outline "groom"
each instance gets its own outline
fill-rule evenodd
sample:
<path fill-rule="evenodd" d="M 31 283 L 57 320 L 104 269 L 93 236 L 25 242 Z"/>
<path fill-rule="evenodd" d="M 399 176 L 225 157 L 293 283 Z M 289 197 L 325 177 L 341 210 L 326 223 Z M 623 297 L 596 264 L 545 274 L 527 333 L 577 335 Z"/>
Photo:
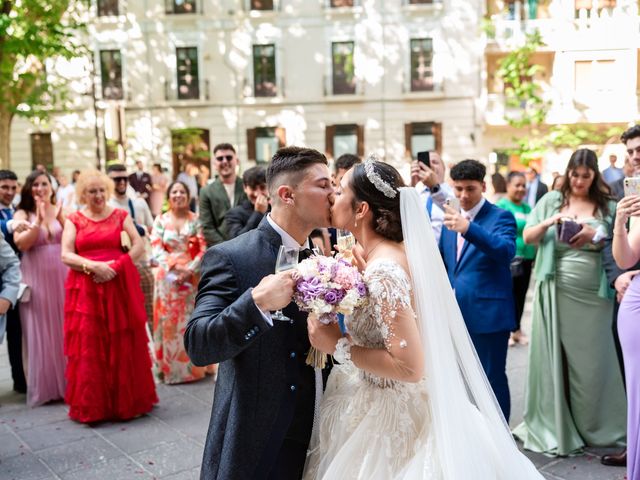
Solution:
<path fill-rule="evenodd" d="M 288 146 L 277 151 L 267 169 L 267 185 L 272 204 L 272 212 L 263 219 L 258 228 L 208 250 L 202 263 L 202 276 L 194 310 L 185 333 L 185 347 L 193 363 L 202 366 L 220 362 L 200 479 L 299 479 L 302 475 L 314 417 L 315 379 L 313 369 L 304 364 L 309 345 L 305 315 L 291 301 L 294 284 L 290 271 L 273 275 L 279 245 L 302 249 L 309 248 L 308 237 L 313 228 L 330 226 L 330 208 L 333 201 L 333 190 L 325 156 L 316 150 Z M 291 321 L 272 320 L 270 312 L 280 309 Z"/>

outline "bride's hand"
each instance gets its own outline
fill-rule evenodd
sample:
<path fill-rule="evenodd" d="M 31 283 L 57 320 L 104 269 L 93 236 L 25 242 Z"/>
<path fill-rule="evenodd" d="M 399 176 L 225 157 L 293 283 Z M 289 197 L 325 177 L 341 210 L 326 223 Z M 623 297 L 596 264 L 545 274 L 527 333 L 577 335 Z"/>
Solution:
<path fill-rule="evenodd" d="M 314 314 L 309 314 L 307 321 L 309 338 L 311 345 L 321 352 L 331 355 L 335 352 L 336 345 L 338 341 L 342 336 L 338 324 L 334 323 L 327 325 L 321 323 Z"/>

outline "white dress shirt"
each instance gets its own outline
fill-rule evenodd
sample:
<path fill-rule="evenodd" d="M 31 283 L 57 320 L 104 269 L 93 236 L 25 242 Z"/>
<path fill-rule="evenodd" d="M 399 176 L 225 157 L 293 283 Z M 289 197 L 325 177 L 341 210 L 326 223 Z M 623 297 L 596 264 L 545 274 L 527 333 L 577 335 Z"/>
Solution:
<path fill-rule="evenodd" d="M 283 246 L 290 248 L 296 248 L 300 250 L 307 248 L 309 248 L 309 242 L 308 237 L 305 241 L 303 245 L 301 245 L 288 233 L 282 228 L 272 219 L 270 214 L 267 214 L 267 220 L 272 228 L 276 231 L 281 238 Z M 260 310 L 266 322 L 271 326 L 273 326 L 273 320 L 269 311 Z"/>
<path fill-rule="evenodd" d="M 431 225 L 436 239 L 436 243 L 439 243 L 444 219 L 444 206 L 446 199 L 455 197 L 455 196 L 451 187 L 446 183 L 441 183 L 439 191 L 434 194 L 421 182 L 418 182 L 415 187 L 419 194 L 423 205 L 425 206 L 425 213 L 427 213 L 427 205 L 429 197 L 431 197 L 433 201 L 430 220 L 431 220 Z"/>

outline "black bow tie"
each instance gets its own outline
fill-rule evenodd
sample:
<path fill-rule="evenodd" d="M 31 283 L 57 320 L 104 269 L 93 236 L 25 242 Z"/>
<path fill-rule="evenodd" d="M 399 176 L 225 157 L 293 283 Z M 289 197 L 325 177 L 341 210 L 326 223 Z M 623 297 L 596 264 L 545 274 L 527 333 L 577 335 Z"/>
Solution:
<path fill-rule="evenodd" d="M 313 250 L 308 248 L 303 249 L 299 250 L 299 259 L 298 257 L 299 262 L 303 260 L 308 258 L 314 254 Z"/>

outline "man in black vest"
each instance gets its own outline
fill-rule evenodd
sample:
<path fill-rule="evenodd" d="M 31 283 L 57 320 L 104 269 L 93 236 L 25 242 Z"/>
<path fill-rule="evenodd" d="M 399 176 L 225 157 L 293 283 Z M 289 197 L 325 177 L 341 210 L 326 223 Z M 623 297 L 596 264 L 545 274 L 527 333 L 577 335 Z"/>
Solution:
<path fill-rule="evenodd" d="M 283 245 L 306 252 L 310 246 L 308 236 L 315 227 L 329 227 L 334 193 L 325 156 L 316 150 L 288 146 L 275 153 L 267 172 L 267 184 L 273 208 L 257 228 L 237 238 L 212 247 L 206 252 L 202 265 L 202 275 L 195 307 L 185 333 L 185 347 L 194 365 L 220 364 L 201 472 L 201 480 L 255 479 L 292 480 L 301 478 L 313 423 L 317 373 L 304 363 L 309 346 L 306 317 L 291 301 L 294 284 L 290 270 L 273 275 L 279 246 Z M 282 308 L 289 321 L 277 321 L 269 312 Z"/>

